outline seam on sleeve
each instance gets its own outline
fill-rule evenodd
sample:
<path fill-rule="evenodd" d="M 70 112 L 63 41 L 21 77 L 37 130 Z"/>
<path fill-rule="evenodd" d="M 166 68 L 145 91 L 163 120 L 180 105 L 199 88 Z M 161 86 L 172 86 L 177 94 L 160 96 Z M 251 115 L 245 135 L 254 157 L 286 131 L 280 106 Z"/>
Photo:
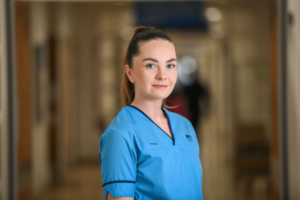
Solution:
<path fill-rule="evenodd" d="M 137 183 L 135 181 L 123 180 L 120 180 L 116 181 L 112 181 L 104 183 L 102 186 L 103 187 L 106 185 L 114 183 Z"/>
<path fill-rule="evenodd" d="M 127 144 L 130 144 L 127 146 L 130 146 L 133 148 L 130 150 L 137 150 L 135 149 L 133 147 L 135 147 L 134 143 L 131 144 L 128 140 L 127 137 L 123 136 L 125 135 L 117 129 L 116 128 L 112 128 L 111 130 L 117 133 L 125 140 Z M 135 160 L 136 164 L 137 162 L 137 151 L 136 151 L 134 155 L 133 156 Z M 132 134 L 128 132 L 128 135 L 129 133 L 132 137 L 133 135 Z"/>

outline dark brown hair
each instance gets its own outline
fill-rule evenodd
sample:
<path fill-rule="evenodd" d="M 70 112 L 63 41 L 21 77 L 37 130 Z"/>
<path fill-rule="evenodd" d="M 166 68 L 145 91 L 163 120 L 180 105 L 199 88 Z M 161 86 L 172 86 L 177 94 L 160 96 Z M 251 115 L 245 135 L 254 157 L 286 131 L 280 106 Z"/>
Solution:
<path fill-rule="evenodd" d="M 127 50 L 126 55 L 124 61 L 124 66 L 127 65 L 132 69 L 133 67 L 133 57 L 138 55 L 140 53 L 139 50 L 139 45 L 141 42 L 145 42 L 157 39 L 162 39 L 170 42 L 173 43 L 173 42 L 169 36 L 165 33 L 152 27 L 144 26 L 140 26 L 135 29 L 133 36 L 130 41 Z M 123 67 L 122 81 L 121 86 L 121 93 L 123 101 L 125 105 L 126 106 L 130 104 L 131 104 L 134 99 L 134 84 L 130 82 L 125 71 Z M 164 107 L 168 107 L 166 104 L 166 99 L 163 100 L 163 105 Z"/>

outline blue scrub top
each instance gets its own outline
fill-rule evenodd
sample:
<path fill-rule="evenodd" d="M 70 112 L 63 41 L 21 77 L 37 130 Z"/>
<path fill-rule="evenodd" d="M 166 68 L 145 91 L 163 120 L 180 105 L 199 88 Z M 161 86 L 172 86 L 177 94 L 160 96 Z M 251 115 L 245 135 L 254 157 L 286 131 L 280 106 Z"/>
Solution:
<path fill-rule="evenodd" d="M 130 105 L 123 108 L 107 128 L 101 138 L 100 145 L 99 161 L 102 175 L 103 188 L 106 200 L 108 191 L 113 197 L 134 197 L 135 200 L 202 200 L 202 168 L 199 156 L 199 147 L 196 135 L 192 125 L 187 119 L 162 107 L 162 109 L 167 116 L 173 139 L 157 125 L 142 111 L 136 107 Z"/>

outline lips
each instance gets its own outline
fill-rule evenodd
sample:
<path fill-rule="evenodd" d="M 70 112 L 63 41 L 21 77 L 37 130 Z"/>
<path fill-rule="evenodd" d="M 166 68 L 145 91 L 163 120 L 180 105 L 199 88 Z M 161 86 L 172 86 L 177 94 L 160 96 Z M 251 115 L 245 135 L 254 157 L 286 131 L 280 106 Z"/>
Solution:
<path fill-rule="evenodd" d="M 167 88 L 167 85 L 157 84 L 159 85 L 152 85 L 155 87 L 161 89 L 163 89 Z"/>

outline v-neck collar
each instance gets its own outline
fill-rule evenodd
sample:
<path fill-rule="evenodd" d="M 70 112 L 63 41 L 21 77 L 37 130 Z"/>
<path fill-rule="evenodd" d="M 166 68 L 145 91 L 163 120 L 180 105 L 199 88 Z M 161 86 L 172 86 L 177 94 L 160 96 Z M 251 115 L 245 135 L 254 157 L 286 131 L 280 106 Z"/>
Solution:
<path fill-rule="evenodd" d="M 170 119 L 168 114 L 167 113 L 167 112 L 164 107 L 161 107 L 162 110 L 166 115 L 168 119 L 168 123 L 170 130 L 171 133 L 173 138 L 172 138 L 159 126 L 146 114 L 140 109 L 135 106 L 131 105 L 127 105 L 137 110 L 147 117 L 147 118 L 159 128 L 171 139 L 173 140 L 173 145 L 175 145 L 175 139 L 172 129 Z"/>

